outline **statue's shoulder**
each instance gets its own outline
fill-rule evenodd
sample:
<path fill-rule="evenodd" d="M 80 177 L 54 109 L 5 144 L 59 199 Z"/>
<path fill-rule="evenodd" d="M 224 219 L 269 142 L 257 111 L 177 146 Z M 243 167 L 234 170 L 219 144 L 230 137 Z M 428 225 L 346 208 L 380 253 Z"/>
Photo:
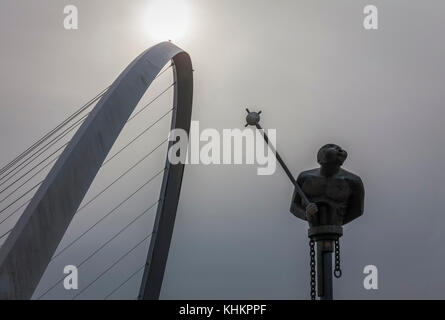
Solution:
<path fill-rule="evenodd" d="M 357 175 L 344 169 L 341 169 L 341 174 L 345 180 L 349 181 L 352 184 L 356 186 L 361 186 L 363 189 L 363 183 L 360 177 Z"/>
<path fill-rule="evenodd" d="M 313 169 L 301 172 L 298 177 L 299 180 L 308 178 L 313 177 L 320 176 L 319 169 L 317 168 L 315 169 Z"/>

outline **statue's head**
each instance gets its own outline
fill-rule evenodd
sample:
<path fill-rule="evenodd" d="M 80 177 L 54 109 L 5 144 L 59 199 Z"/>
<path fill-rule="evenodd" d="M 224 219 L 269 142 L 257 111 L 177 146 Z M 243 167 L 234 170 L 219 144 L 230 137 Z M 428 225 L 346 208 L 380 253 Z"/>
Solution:
<path fill-rule="evenodd" d="M 340 147 L 340 146 L 333 144 L 327 144 L 320 148 L 320 149 L 317 155 L 317 162 L 322 166 L 327 165 L 336 166 L 340 167 L 343 164 L 347 157 L 347 152 Z"/>

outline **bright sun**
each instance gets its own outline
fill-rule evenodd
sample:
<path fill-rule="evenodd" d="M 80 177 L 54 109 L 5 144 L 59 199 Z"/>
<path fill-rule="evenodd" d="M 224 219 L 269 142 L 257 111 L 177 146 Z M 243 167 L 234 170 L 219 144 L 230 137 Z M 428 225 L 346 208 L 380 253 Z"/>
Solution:
<path fill-rule="evenodd" d="M 165 41 L 169 40 L 176 41 L 180 40 L 185 34 L 190 24 L 190 7 L 186 0 L 150 0 L 147 6 L 144 14 L 142 18 L 143 28 L 148 35 L 156 41 Z"/>

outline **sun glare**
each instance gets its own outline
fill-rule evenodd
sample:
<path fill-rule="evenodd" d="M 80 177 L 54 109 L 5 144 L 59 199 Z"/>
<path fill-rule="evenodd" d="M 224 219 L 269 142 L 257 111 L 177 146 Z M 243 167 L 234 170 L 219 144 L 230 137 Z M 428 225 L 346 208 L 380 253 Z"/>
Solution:
<path fill-rule="evenodd" d="M 190 22 L 190 8 L 188 2 L 185 0 L 150 0 L 147 5 L 142 20 L 144 32 L 149 36 L 156 41 L 165 41 L 169 40 L 176 41 L 181 40 L 185 35 L 189 28 Z"/>

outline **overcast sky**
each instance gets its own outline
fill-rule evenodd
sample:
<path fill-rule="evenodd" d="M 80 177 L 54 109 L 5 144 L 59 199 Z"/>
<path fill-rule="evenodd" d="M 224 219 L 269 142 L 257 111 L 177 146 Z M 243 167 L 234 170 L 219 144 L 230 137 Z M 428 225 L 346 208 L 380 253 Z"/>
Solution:
<path fill-rule="evenodd" d="M 180 7 L 190 20 L 181 35 L 172 40 L 191 55 L 195 70 L 193 120 L 199 120 L 201 128 L 240 128 L 244 126 L 245 106 L 263 110 L 262 127 L 277 129 L 278 149 L 294 174 L 315 167 L 318 148 L 325 143 L 337 143 L 350 153 L 344 168 L 362 176 L 366 191 L 364 216 L 346 226 L 341 241 L 343 278 L 334 282 L 336 299 L 445 298 L 445 266 L 443 197 L 445 193 L 445 174 L 444 117 L 445 47 L 443 43 L 445 3 L 438 1 L 377 1 L 348 0 L 334 1 L 184 0 Z M 181 197 L 161 298 L 166 299 L 307 299 L 309 295 L 309 254 L 306 224 L 288 213 L 293 188 L 280 168 L 271 176 L 257 176 L 255 165 L 192 165 L 186 167 Z M 153 14 L 150 0 L 106 0 L 34 1 L 1 0 L 0 5 L 0 148 L 0 163 L 5 164 L 111 83 L 136 56 L 159 41 L 158 26 L 147 21 Z M 157 198 L 160 179 L 115 216 L 74 246 L 49 267 L 38 288 L 42 292 L 63 276 L 63 266 L 79 262 Z M 165 159 L 165 149 L 106 194 L 93 206 L 74 219 L 61 246 L 72 240 L 156 171 Z M 80 287 L 85 286 L 122 254 L 150 232 L 153 216 L 147 215 L 80 270 Z M 152 134 L 115 163 L 101 171 L 86 198 L 88 199 L 141 157 L 167 133 L 169 122 L 168 118 Z M 102 298 L 144 263 L 149 242 L 84 292 L 80 298 Z M 124 130 L 114 150 L 123 145 L 171 106 L 171 91 L 139 120 Z M 63 7 L 69 4 L 77 5 L 79 12 L 79 30 L 66 31 L 63 26 Z M 375 4 L 379 11 L 379 30 L 368 31 L 363 28 L 363 8 L 368 4 Z M 379 289 L 368 291 L 363 288 L 363 267 L 373 264 L 379 268 Z M 130 299 L 136 298 L 141 277 L 141 272 L 111 297 Z M 142 100 L 147 101 L 172 83 L 171 74 L 164 74 Z M 45 298 L 69 298 L 74 295 L 59 285 Z M 176 15 L 163 12 L 161 6 L 157 20 L 165 21 Z M 9 229 L 0 225 L 1 233 Z"/>

